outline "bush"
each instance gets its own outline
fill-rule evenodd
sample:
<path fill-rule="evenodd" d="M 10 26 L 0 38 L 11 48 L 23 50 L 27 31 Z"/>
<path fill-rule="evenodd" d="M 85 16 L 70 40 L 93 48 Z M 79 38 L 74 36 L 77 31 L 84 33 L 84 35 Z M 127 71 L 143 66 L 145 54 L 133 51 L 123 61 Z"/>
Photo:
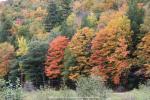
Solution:
<path fill-rule="evenodd" d="M 0 92 L 4 90 L 5 84 L 5 80 L 0 78 Z"/>
<path fill-rule="evenodd" d="M 1 87 L 0 92 L 0 96 L 1 100 L 23 100 L 23 94 L 22 89 L 20 85 L 20 82 L 17 80 L 16 84 L 17 83 L 15 86 L 9 82 L 4 81 L 6 80 L 0 79 L 0 83 Z"/>
<path fill-rule="evenodd" d="M 91 99 L 89 98 L 94 98 L 94 100 L 106 100 L 108 91 L 107 92 L 107 88 L 105 87 L 103 82 L 101 81 L 100 80 L 98 77 L 83 77 L 79 79 L 77 83 L 77 93 L 79 97 L 87 99 L 87 98 Z"/>

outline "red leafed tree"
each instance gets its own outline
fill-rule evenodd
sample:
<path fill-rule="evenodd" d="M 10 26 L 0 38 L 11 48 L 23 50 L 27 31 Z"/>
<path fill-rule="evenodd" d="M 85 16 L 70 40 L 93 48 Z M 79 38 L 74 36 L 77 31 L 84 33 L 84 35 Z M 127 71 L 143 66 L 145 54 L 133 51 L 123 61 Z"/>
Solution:
<path fill-rule="evenodd" d="M 64 56 L 64 51 L 68 44 L 69 40 L 64 36 L 60 36 L 56 37 L 51 43 L 50 41 L 48 52 L 46 61 L 45 66 L 45 72 L 46 76 L 52 79 L 59 77 L 61 73 L 60 69 L 62 68 L 62 60 Z"/>
<path fill-rule="evenodd" d="M 115 84 L 120 84 L 120 80 L 123 74 L 125 78 L 125 72 L 130 68 L 130 64 L 128 60 L 128 53 L 129 55 L 128 47 L 130 43 L 131 38 L 130 21 L 126 16 L 118 16 L 120 17 L 111 20 L 105 28 L 100 30 L 100 32 L 98 32 L 92 42 L 92 53 L 90 61 L 93 66 L 94 66 L 92 70 L 92 74 L 95 74 L 100 76 L 105 80 L 113 80 L 111 81 Z"/>

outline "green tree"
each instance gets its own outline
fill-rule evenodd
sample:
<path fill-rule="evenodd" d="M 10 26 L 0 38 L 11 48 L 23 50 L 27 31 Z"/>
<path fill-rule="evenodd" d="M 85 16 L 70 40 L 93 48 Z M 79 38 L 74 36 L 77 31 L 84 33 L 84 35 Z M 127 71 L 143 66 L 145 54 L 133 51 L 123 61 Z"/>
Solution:
<path fill-rule="evenodd" d="M 69 77 L 70 72 L 71 74 L 71 70 L 67 70 L 71 68 L 70 67 L 76 66 L 77 60 L 76 62 L 76 58 L 72 55 L 71 51 L 67 48 L 65 50 L 63 62 L 64 64 L 64 68 L 62 68 L 62 75 L 63 75 L 65 80 L 67 80 Z"/>
<path fill-rule="evenodd" d="M 10 65 L 9 66 L 10 70 L 8 74 L 8 80 L 9 80 L 13 83 L 15 83 L 17 79 L 19 79 L 21 75 L 20 70 L 21 72 L 19 65 L 19 60 L 16 58 L 15 58 L 10 61 Z"/>
<path fill-rule="evenodd" d="M 72 0 L 61 0 L 61 3 L 60 8 L 61 6 L 60 12 L 61 20 L 66 20 L 66 19 L 69 15 L 71 13 L 71 9 L 70 5 Z"/>
<path fill-rule="evenodd" d="M 72 0 L 61 0 L 60 2 L 56 1 L 58 0 L 54 1 L 53 0 L 49 2 L 49 5 L 47 9 L 48 10 L 48 14 L 45 20 L 45 28 L 47 31 L 48 32 L 52 31 L 50 30 L 57 26 L 61 25 L 62 23 L 63 22 L 64 22 L 69 15 L 71 11 L 70 5 L 71 1 Z"/>
<path fill-rule="evenodd" d="M 97 22 L 98 22 L 95 14 L 94 13 L 90 13 L 85 19 L 84 25 L 82 26 L 86 26 L 92 28 L 96 28 Z"/>
<path fill-rule="evenodd" d="M 11 29 L 12 25 L 12 19 L 7 16 L 5 11 L 6 10 L 2 11 L 2 14 L 0 20 L 0 42 L 8 41 L 11 37 L 11 33 L 8 31 Z"/>
<path fill-rule="evenodd" d="M 48 47 L 48 43 L 43 41 L 34 40 L 30 42 L 29 45 L 28 53 L 27 54 L 23 56 L 18 59 L 19 60 L 19 64 L 22 66 L 19 66 L 23 69 L 20 69 L 25 76 L 25 80 L 27 80 L 33 82 L 34 85 L 39 86 L 42 84 L 44 84 L 45 79 L 44 70 L 45 55 L 46 55 Z"/>
<path fill-rule="evenodd" d="M 48 14 L 45 20 L 45 25 L 47 32 L 50 32 L 51 30 L 52 29 L 60 23 L 60 19 L 59 16 L 60 18 L 59 13 L 57 6 L 54 1 L 50 1 L 49 4 L 47 11 L 48 9 Z"/>
<path fill-rule="evenodd" d="M 62 35 L 63 35 L 71 39 L 74 34 L 75 33 L 77 29 L 77 24 L 76 26 L 75 19 L 76 15 L 73 13 L 71 13 L 67 18 L 65 22 L 62 23 L 61 28 Z"/>
<path fill-rule="evenodd" d="M 140 0 L 130 0 L 128 4 L 129 5 L 129 9 L 127 13 L 128 17 L 131 21 L 131 28 L 133 32 L 132 38 L 132 42 L 131 53 L 134 52 L 135 48 L 136 50 L 136 46 L 140 41 L 143 35 L 143 34 L 140 30 L 140 26 L 143 22 L 144 14 L 144 9 L 142 7 L 138 7 L 138 3 L 142 3 L 138 1 Z"/>

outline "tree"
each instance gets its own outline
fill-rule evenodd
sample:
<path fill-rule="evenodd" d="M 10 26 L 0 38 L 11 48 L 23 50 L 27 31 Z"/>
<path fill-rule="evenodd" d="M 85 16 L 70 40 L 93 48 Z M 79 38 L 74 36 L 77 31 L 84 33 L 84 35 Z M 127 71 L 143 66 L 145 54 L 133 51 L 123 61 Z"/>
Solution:
<path fill-rule="evenodd" d="M 73 10 L 77 12 L 77 13 L 80 12 L 89 12 L 87 13 L 92 12 L 99 16 L 99 15 L 102 11 L 106 11 L 107 10 L 117 8 L 113 6 L 117 5 L 117 3 L 123 1 L 121 0 L 116 0 L 118 1 L 114 0 L 83 0 L 85 1 L 81 0 L 77 0 L 73 2 Z"/>
<path fill-rule="evenodd" d="M 45 64 L 45 72 L 46 76 L 50 78 L 50 79 L 54 79 L 60 77 L 61 73 L 61 69 L 63 66 L 62 62 L 64 55 L 64 51 L 68 44 L 69 40 L 64 36 L 60 36 L 56 37 L 52 42 L 50 42 L 48 51 L 47 56 L 47 58 Z"/>
<path fill-rule="evenodd" d="M 26 39 L 24 37 L 20 37 L 19 39 L 18 37 L 18 46 L 19 48 L 16 53 L 17 53 L 17 56 L 21 56 L 25 55 L 28 51 L 28 48 Z"/>
<path fill-rule="evenodd" d="M 14 47 L 8 43 L 6 41 L 5 43 L 1 43 L 0 46 L 0 76 L 5 76 L 9 71 L 9 67 L 10 61 L 14 55 Z"/>
<path fill-rule="evenodd" d="M 121 5 L 122 6 L 117 9 L 119 10 L 112 10 L 112 9 L 104 11 L 105 12 L 102 12 L 100 17 L 99 18 L 99 25 L 101 25 L 101 24 L 105 26 L 107 26 L 110 21 L 115 18 L 117 18 L 121 16 L 125 15 L 128 9 L 127 3 L 124 3 Z"/>
<path fill-rule="evenodd" d="M 61 10 L 60 11 L 61 15 L 59 16 L 63 16 L 61 18 L 62 20 L 66 20 L 66 18 L 70 15 L 71 11 L 71 9 L 70 5 L 72 0 L 61 0 L 61 4 L 60 7 L 61 5 Z"/>
<path fill-rule="evenodd" d="M 69 15 L 71 11 L 70 5 L 71 1 L 72 0 L 61 0 L 60 3 L 56 3 L 58 2 L 57 0 L 55 1 L 51 0 L 49 3 L 47 10 L 48 10 L 48 15 L 46 17 L 45 21 L 44 25 L 45 23 L 45 28 L 47 32 L 50 32 L 52 28 L 53 29 L 55 27 L 56 27 L 62 24 L 62 22 L 64 22 Z"/>
<path fill-rule="evenodd" d="M 34 85 L 38 87 L 41 85 L 45 84 L 46 80 L 46 78 L 44 72 L 44 67 L 45 57 L 47 50 L 48 45 L 46 41 L 37 40 L 33 40 L 29 43 L 28 48 L 28 52 L 24 55 L 18 58 L 17 61 L 18 64 L 15 64 L 19 67 L 17 67 L 19 71 L 20 71 L 23 76 L 22 76 L 25 80 L 23 81 L 29 81 L 33 82 Z"/>
<path fill-rule="evenodd" d="M 96 17 L 94 13 L 90 13 L 85 19 L 84 26 L 86 26 L 92 28 L 96 28 L 97 22 L 98 22 Z"/>
<path fill-rule="evenodd" d="M 149 23 L 150 16 L 149 5 L 149 3 L 148 3 L 145 8 L 145 15 L 144 22 L 141 26 L 141 30 L 146 33 L 141 40 L 141 42 L 137 45 L 137 49 L 135 53 L 136 56 L 137 54 L 137 58 L 140 59 L 141 63 L 144 64 L 149 64 L 150 63 L 149 52 L 150 48 L 149 47 L 150 43 L 149 45 L 150 33 L 150 29 L 149 31 L 150 27 L 150 23 L 149 25 L 150 21 Z"/>
<path fill-rule="evenodd" d="M 12 18 L 9 18 L 11 17 L 7 15 L 8 10 L 6 9 L 2 9 L 2 11 L 0 21 L 0 42 L 4 42 L 9 41 L 9 40 L 11 37 L 11 32 L 8 31 L 11 29 L 12 25 Z"/>
<path fill-rule="evenodd" d="M 76 26 L 75 19 L 76 15 L 73 13 L 71 13 L 66 19 L 66 20 L 63 24 L 62 22 L 61 29 L 62 35 L 63 35 L 69 38 L 70 40 L 72 38 L 77 29 L 77 24 Z"/>
<path fill-rule="evenodd" d="M 142 64 L 148 64 L 149 66 L 150 62 L 150 56 L 149 58 L 150 49 L 150 45 L 149 41 L 150 37 L 150 33 L 149 33 L 145 34 L 145 35 L 142 39 L 140 43 L 137 45 L 137 49 L 136 53 L 138 58 Z"/>
<path fill-rule="evenodd" d="M 128 52 L 128 47 L 130 43 L 131 39 L 130 21 L 126 16 L 122 15 L 120 16 L 115 18 L 110 21 L 106 27 L 100 30 L 100 32 L 98 32 L 92 42 L 92 54 L 90 60 L 91 64 L 94 66 L 92 70 L 92 74 L 100 75 L 104 80 L 112 80 L 112 82 L 116 84 L 120 84 L 120 78 L 123 72 L 129 69 L 130 68 L 130 64 L 128 61 L 128 56 L 129 50 Z"/>
<path fill-rule="evenodd" d="M 45 27 L 47 31 L 47 32 L 51 32 L 49 31 L 60 23 L 60 19 L 58 18 L 61 17 L 57 15 L 59 14 L 57 6 L 54 1 L 50 1 L 48 8 L 48 15 L 46 16 L 45 23 Z"/>
<path fill-rule="evenodd" d="M 143 22 L 144 14 L 144 9 L 142 7 L 138 7 L 138 3 L 142 3 L 138 1 L 140 0 L 130 0 L 128 4 L 129 6 L 128 12 L 127 13 L 128 17 L 131 21 L 131 29 L 132 29 L 134 34 L 132 36 L 132 46 L 130 47 L 131 51 L 131 56 L 132 54 L 136 49 L 136 46 L 140 41 L 143 35 L 143 34 L 140 30 L 140 26 Z"/>
<path fill-rule="evenodd" d="M 16 1 L 12 1 L 11 4 L 7 4 L 7 8 L 5 12 L 7 11 L 6 15 L 11 18 L 12 24 L 11 22 L 12 26 L 9 30 L 11 34 L 9 34 L 14 36 L 12 37 L 15 37 L 14 41 L 16 41 L 15 39 L 19 36 L 23 36 L 28 40 L 32 38 L 32 36 L 37 37 L 35 38 L 45 37 L 47 34 L 44 28 L 43 23 L 44 18 L 47 14 L 46 9 L 46 1 L 43 1 L 37 0 L 33 2 L 30 0 L 24 0 L 18 1 L 20 0 L 14 0 Z"/>
<path fill-rule="evenodd" d="M 70 77 L 70 73 L 73 71 L 68 69 L 71 69 L 69 68 L 76 66 L 77 62 L 76 59 L 71 52 L 68 47 L 65 49 L 64 55 L 63 62 L 64 67 L 60 70 L 62 71 L 61 75 L 63 76 L 63 80 L 66 86 L 72 89 L 76 89 L 76 82 L 73 80 L 68 77 Z"/>
<path fill-rule="evenodd" d="M 145 11 L 144 22 L 141 26 L 141 31 L 145 32 L 143 33 L 148 33 L 150 30 L 149 31 L 150 27 L 150 9 L 149 11 L 150 7 L 149 5 L 150 5 L 149 3 L 148 3 L 145 8 Z"/>
<path fill-rule="evenodd" d="M 89 60 L 90 55 L 91 51 L 90 53 L 90 48 L 91 44 L 90 44 L 94 36 L 94 32 L 93 30 L 86 27 L 87 28 L 84 28 L 78 31 L 73 37 L 71 41 L 68 46 L 68 48 L 71 53 L 75 58 L 77 63 L 76 62 L 76 66 L 69 67 L 68 71 L 69 69 L 70 71 L 69 78 L 74 80 L 75 79 L 76 79 L 82 75 L 85 76 L 89 75 L 91 67 Z"/>
<path fill-rule="evenodd" d="M 21 74 L 20 70 L 19 61 L 18 59 L 14 57 L 10 62 L 9 69 L 10 69 L 9 72 L 7 76 L 8 76 L 8 81 L 9 79 L 12 83 L 16 83 L 17 79 L 20 79 L 21 81 Z"/>
<path fill-rule="evenodd" d="M 65 80 L 69 79 L 69 75 L 71 72 L 71 70 L 67 70 L 74 66 L 76 66 L 77 61 L 76 60 L 76 59 L 73 55 L 69 49 L 70 48 L 66 48 L 65 50 L 63 62 L 64 66 L 62 69 L 62 75 L 63 75 Z"/>

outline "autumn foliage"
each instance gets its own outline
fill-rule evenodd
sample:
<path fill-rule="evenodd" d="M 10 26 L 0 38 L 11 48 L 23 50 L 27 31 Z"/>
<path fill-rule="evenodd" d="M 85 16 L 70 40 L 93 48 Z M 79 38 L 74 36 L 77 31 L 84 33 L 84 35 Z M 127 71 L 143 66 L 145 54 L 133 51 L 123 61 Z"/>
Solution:
<path fill-rule="evenodd" d="M 77 61 L 76 66 L 73 66 L 68 69 L 69 70 L 71 70 L 70 77 L 70 79 L 76 79 L 81 75 L 89 75 L 89 74 L 91 67 L 89 60 L 90 56 L 90 54 L 91 42 L 94 36 L 94 34 L 93 30 L 86 27 L 87 28 L 84 28 L 78 31 L 73 37 L 71 41 L 68 46 L 69 49 L 72 54 L 76 59 Z"/>
<path fill-rule="evenodd" d="M 145 68 L 146 69 L 144 73 L 147 77 L 147 74 L 149 78 L 150 76 L 150 33 L 147 33 L 142 39 L 142 41 L 138 44 L 136 53 L 135 53 L 137 56 L 139 61 L 143 63 L 143 68 Z"/>
<path fill-rule="evenodd" d="M 0 76 L 3 76 L 7 74 L 9 70 L 9 67 L 10 61 L 14 54 L 14 47 L 8 43 L 4 42 L 6 43 L 1 43 L 0 46 Z"/>
<path fill-rule="evenodd" d="M 64 51 L 67 46 L 67 45 L 69 41 L 66 37 L 62 36 L 60 36 L 56 37 L 52 42 L 50 42 L 48 51 L 47 56 L 46 62 L 45 65 L 45 72 L 46 76 L 52 79 L 55 78 L 59 77 L 61 73 L 61 68 L 63 67 L 62 62 L 64 55 Z"/>
<path fill-rule="evenodd" d="M 115 84 L 119 84 L 120 82 L 120 77 L 123 71 L 127 70 L 129 68 L 128 55 L 129 54 L 128 47 L 130 41 L 131 35 L 130 27 L 130 23 L 129 19 L 125 16 L 124 15 L 113 19 L 107 24 L 109 25 L 99 31 L 96 35 L 92 42 L 92 54 L 90 60 L 92 65 L 95 66 L 92 70 L 92 74 L 100 75 L 102 77 L 106 80 L 108 79 L 112 79 L 112 80 Z"/>
<path fill-rule="evenodd" d="M 19 77 L 21 80 L 32 82 L 36 86 L 44 85 L 50 82 L 50 86 L 55 81 L 56 85 L 63 83 L 68 84 L 77 82 L 80 77 L 87 77 L 95 75 L 102 78 L 105 84 L 113 88 L 122 87 L 128 89 L 137 88 L 139 84 L 144 83 L 148 79 L 150 79 L 150 9 L 150 0 L 6 0 L 0 3 L 0 78 L 3 77 L 8 78 L 7 80 L 13 81 Z"/>

